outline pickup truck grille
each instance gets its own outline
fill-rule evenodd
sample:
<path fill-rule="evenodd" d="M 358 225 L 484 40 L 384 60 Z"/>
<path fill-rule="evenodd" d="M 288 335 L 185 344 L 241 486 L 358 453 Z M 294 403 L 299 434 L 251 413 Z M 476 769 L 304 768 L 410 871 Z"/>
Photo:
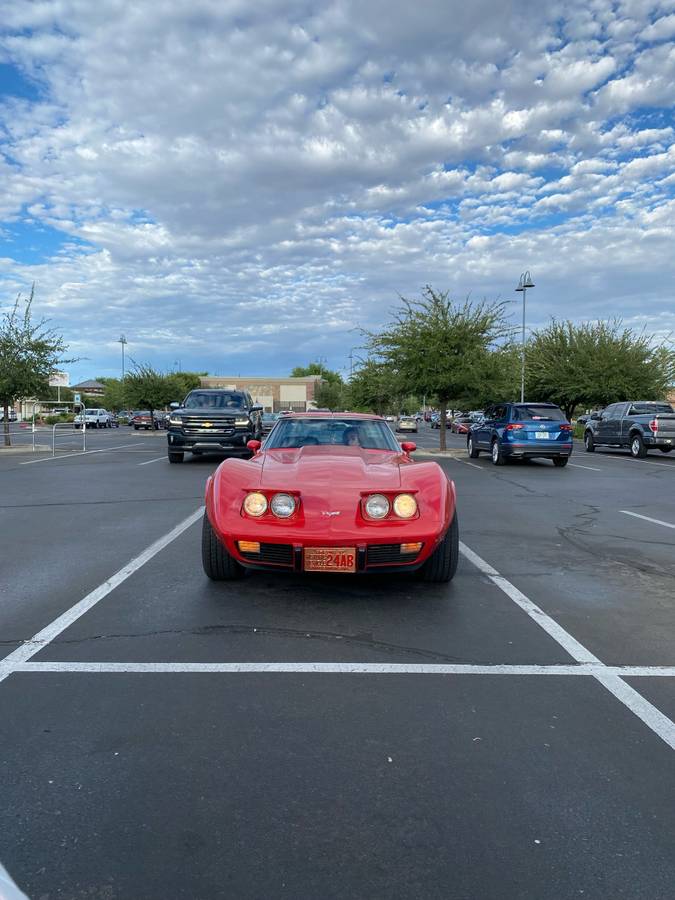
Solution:
<path fill-rule="evenodd" d="M 200 415 L 198 416 L 182 416 L 182 425 L 183 429 L 186 434 L 207 434 L 230 433 L 234 431 L 235 427 L 235 416 L 226 416 L 218 415 L 212 416 Z"/>

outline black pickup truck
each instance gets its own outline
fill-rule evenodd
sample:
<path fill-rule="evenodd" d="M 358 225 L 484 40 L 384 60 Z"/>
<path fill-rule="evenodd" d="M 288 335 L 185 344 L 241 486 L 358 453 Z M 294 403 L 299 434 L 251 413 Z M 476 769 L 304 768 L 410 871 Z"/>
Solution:
<path fill-rule="evenodd" d="M 213 389 L 197 389 L 190 392 L 182 403 L 172 403 L 168 423 L 167 439 L 168 443 L 168 458 L 170 463 L 182 463 L 186 451 L 194 454 L 217 453 L 222 455 L 251 457 L 252 453 L 246 445 L 250 439 L 260 440 L 262 431 L 261 418 L 262 406 L 254 404 L 250 394 L 244 391 Z"/>
<path fill-rule="evenodd" d="M 596 446 L 613 446 L 629 448 L 632 456 L 636 458 L 643 458 L 650 449 L 658 449 L 665 453 L 670 452 L 675 446 L 675 411 L 667 402 L 629 401 L 609 405 L 601 411 L 593 414 L 585 424 L 584 443 L 587 452 L 593 452 Z"/>

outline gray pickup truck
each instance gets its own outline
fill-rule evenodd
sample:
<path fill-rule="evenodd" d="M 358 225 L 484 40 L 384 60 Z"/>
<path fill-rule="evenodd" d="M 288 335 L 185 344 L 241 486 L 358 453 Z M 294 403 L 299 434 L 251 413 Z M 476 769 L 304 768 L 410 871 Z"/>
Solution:
<path fill-rule="evenodd" d="M 592 414 L 585 426 L 584 443 L 587 452 L 593 452 L 596 446 L 612 446 L 629 448 L 632 456 L 636 458 L 644 458 L 650 449 L 658 449 L 665 453 L 670 452 L 675 446 L 675 412 L 670 404 L 663 402 L 634 401 L 611 404 L 600 412 Z"/>

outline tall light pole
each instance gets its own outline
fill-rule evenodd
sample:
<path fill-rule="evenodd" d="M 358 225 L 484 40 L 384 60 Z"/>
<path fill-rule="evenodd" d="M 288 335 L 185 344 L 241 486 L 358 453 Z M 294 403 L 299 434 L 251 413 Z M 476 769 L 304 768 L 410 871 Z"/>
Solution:
<path fill-rule="evenodd" d="M 526 312 L 526 290 L 535 287 L 528 269 L 520 277 L 518 285 L 515 290 L 523 293 L 522 322 L 521 362 L 521 403 L 524 403 L 525 389 L 525 334 Z"/>
<path fill-rule="evenodd" d="M 124 381 L 125 375 L 125 346 L 128 342 L 124 334 L 121 334 L 117 342 L 121 344 L 122 354 L 122 381 Z"/>

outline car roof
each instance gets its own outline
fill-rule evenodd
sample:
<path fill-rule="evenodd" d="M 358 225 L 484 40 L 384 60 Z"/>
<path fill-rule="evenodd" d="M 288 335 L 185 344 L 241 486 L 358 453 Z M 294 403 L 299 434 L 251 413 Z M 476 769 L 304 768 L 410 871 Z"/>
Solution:
<path fill-rule="evenodd" d="M 548 402 L 528 401 L 530 402 L 516 402 L 511 404 L 517 407 L 530 406 L 534 406 L 550 408 L 554 408 L 558 409 L 559 407 L 555 404 Z"/>
<path fill-rule="evenodd" d="M 352 418 L 366 420 L 382 420 L 383 417 L 372 414 L 352 412 L 326 412 L 310 410 L 306 412 L 291 412 L 286 414 L 283 418 L 315 418 L 319 419 L 328 418 Z"/>

